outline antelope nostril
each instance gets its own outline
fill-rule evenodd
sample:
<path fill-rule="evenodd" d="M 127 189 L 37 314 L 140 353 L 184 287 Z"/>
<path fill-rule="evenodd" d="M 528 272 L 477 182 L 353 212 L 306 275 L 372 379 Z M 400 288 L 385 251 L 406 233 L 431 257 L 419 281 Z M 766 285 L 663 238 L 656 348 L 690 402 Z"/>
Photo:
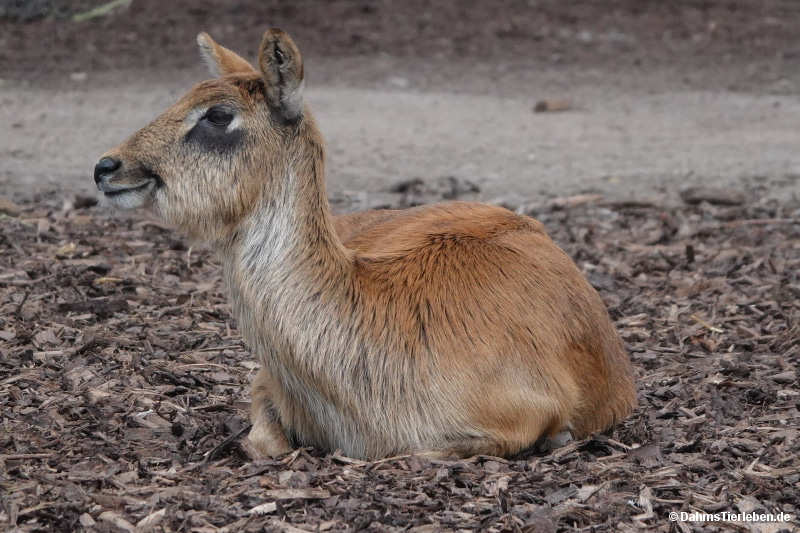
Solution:
<path fill-rule="evenodd" d="M 101 178 L 104 174 L 110 174 L 119 169 L 121 165 L 121 161 L 110 157 L 104 157 L 99 160 L 94 169 L 94 179 L 97 185 L 100 182 Z"/>

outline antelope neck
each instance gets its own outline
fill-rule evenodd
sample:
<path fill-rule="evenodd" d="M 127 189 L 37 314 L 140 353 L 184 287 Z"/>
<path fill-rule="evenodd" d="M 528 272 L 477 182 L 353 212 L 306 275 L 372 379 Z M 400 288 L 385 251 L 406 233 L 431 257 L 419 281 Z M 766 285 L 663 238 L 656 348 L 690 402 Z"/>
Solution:
<path fill-rule="evenodd" d="M 300 306 L 302 302 L 310 302 L 339 289 L 351 286 L 349 278 L 352 274 L 352 254 L 344 247 L 336 233 L 325 190 L 322 144 L 306 141 L 290 155 L 283 176 L 274 176 L 281 186 L 265 197 L 245 221 L 241 224 L 233 245 L 222 253 L 226 277 L 233 292 L 238 293 L 238 309 L 233 309 L 241 322 L 255 310 L 266 320 L 281 320 L 281 314 L 286 314 L 286 306 Z M 291 312 L 296 316 L 304 313 L 298 307 Z"/>

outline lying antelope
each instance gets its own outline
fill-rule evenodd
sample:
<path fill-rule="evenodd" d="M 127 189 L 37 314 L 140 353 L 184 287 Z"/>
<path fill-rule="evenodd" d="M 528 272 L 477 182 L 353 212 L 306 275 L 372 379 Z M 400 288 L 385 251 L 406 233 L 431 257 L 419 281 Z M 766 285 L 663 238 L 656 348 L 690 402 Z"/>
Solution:
<path fill-rule="evenodd" d="M 197 38 L 203 56 L 216 78 L 197 85 L 176 104 L 98 162 L 94 172 L 95 183 L 113 205 L 129 208 L 145 206 L 196 240 L 208 242 L 220 255 L 234 313 L 244 339 L 262 363 L 252 390 L 252 428 L 246 444 L 255 455 L 277 455 L 303 444 L 362 458 L 377 458 L 402 453 L 467 456 L 475 454 L 513 455 L 541 439 L 569 432 L 577 438 L 605 429 L 630 413 L 636 401 L 629 359 L 600 298 L 565 253 L 552 242 L 539 222 L 498 207 L 473 203 L 451 203 L 393 211 L 371 211 L 336 217 L 330 213 L 325 187 L 323 141 L 312 114 L 303 101 L 303 60 L 294 42 L 283 31 L 267 30 L 259 48 L 258 69 L 202 32 Z"/>

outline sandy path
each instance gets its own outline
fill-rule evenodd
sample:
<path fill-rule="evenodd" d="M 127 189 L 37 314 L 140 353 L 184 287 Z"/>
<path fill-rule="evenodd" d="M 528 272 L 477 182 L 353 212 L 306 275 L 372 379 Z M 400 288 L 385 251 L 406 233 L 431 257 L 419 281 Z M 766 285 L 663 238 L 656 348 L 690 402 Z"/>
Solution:
<path fill-rule="evenodd" d="M 473 67 L 464 64 L 454 84 L 425 83 L 424 75 L 392 78 L 385 82 L 350 86 L 311 83 L 307 94 L 329 145 L 329 190 L 380 192 L 396 181 L 413 177 L 432 178 L 451 175 L 476 181 L 482 188 L 481 198 L 515 197 L 522 198 L 594 190 L 614 195 L 649 196 L 666 189 L 671 194 L 691 183 L 730 185 L 759 176 L 769 177 L 771 194 L 799 194 L 800 154 L 800 97 L 713 90 L 687 89 L 657 73 L 626 83 L 611 72 L 579 77 L 577 73 L 548 73 L 535 80 L 511 80 L 494 91 L 485 89 L 485 81 L 470 77 Z M 197 71 L 159 75 L 126 72 L 106 75 L 80 82 L 68 81 L 58 88 L 34 87 L 8 80 L 0 88 L 0 194 L 18 195 L 55 188 L 86 192 L 94 191 L 89 172 L 100 154 L 154 117 L 203 74 Z M 577 108 L 563 113 L 532 113 L 533 104 L 541 94 L 572 99 Z M 331 80 L 336 64 L 327 64 L 318 79 Z"/>

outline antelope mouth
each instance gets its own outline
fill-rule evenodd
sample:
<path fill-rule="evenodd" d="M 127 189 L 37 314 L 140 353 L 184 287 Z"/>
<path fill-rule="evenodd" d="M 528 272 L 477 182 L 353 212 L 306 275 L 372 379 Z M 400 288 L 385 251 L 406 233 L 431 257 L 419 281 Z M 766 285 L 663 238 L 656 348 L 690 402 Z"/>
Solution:
<path fill-rule="evenodd" d="M 150 186 L 155 184 L 155 180 L 151 179 L 148 179 L 140 183 L 130 186 L 112 186 L 104 183 L 100 188 L 103 193 L 107 196 L 112 197 L 132 192 L 143 191 Z"/>
<path fill-rule="evenodd" d="M 140 181 L 132 184 L 127 184 L 111 183 L 109 179 L 104 176 L 98 184 L 98 189 L 109 197 L 113 197 L 123 195 L 127 193 L 134 193 L 138 192 L 143 193 L 153 189 L 162 187 L 165 184 L 160 176 L 148 168 L 143 168 L 141 171 Z"/>

